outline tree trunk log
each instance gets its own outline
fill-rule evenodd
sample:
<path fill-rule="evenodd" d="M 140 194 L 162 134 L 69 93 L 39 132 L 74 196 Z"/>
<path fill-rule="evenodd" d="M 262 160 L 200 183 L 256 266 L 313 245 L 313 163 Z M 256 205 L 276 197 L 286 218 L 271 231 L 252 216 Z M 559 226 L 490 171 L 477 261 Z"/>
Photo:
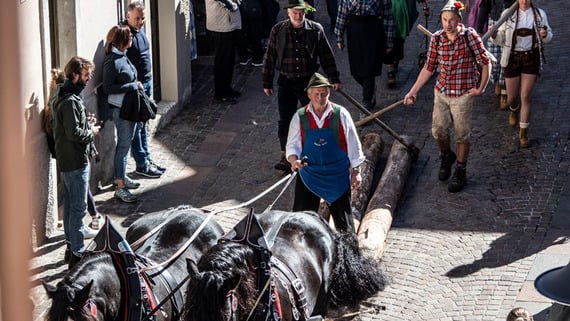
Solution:
<path fill-rule="evenodd" d="M 355 225 L 355 229 L 357 230 L 368 202 L 374 176 L 374 171 L 383 151 L 384 143 L 379 134 L 375 133 L 367 133 L 361 140 L 363 151 L 367 160 L 360 165 L 362 180 L 360 187 L 351 191 L 351 208 Z M 319 208 L 319 214 L 325 218 L 331 225 L 335 225 L 330 218 L 330 212 L 325 202 L 321 201 Z"/>
<path fill-rule="evenodd" d="M 354 219 L 361 221 L 367 207 L 370 198 L 374 176 L 374 171 L 381 156 L 384 148 L 384 143 L 379 134 L 375 133 L 368 133 L 362 139 L 363 152 L 367 160 L 360 165 L 362 181 L 359 187 L 351 191 L 351 208 Z"/>
<path fill-rule="evenodd" d="M 386 237 L 392 223 L 393 215 L 409 174 L 413 160 L 409 152 L 405 146 L 399 142 L 395 140 L 381 178 L 369 202 L 364 216 L 361 222 L 358 232 L 358 237 L 360 246 L 364 254 L 379 260 L 384 252 Z M 402 137 L 408 145 L 413 144 L 406 135 Z"/>

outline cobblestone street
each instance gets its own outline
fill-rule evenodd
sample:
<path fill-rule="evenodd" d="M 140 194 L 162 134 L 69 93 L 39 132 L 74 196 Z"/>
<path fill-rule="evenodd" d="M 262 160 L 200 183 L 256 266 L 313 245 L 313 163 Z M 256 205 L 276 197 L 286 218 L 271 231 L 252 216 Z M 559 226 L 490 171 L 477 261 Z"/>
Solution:
<path fill-rule="evenodd" d="M 535 321 L 546 321 L 550 300 L 535 292 L 533 279 L 545 270 L 567 264 L 570 257 L 570 156 L 568 151 L 570 134 L 570 62 L 569 24 L 563 22 L 565 14 L 560 10 L 566 3 L 560 0 L 536 1 L 546 12 L 554 33 L 553 42 L 545 46 L 546 64 L 533 92 L 531 124 L 529 130 L 531 148 L 518 148 L 518 128 L 508 126 L 508 112 L 499 110 L 493 83 L 484 95 L 476 100 L 473 112 L 471 151 L 467 168 L 468 185 L 463 192 L 451 194 L 437 176 L 440 163 L 437 148 L 430 133 L 434 78 L 422 89 L 414 106 L 401 106 L 382 116 L 382 120 L 398 133 L 412 137 L 420 152 L 395 213 L 382 262 L 390 281 L 388 288 L 369 301 L 387 307 L 378 314 L 363 314 L 362 320 L 407 320 L 500 321 L 516 306 L 527 307 L 535 316 Z M 193 93 L 190 101 L 171 123 L 152 138 L 150 148 L 154 160 L 169 168 L 160 179 L 140 179 L 142 187 L 134 191 L 141 200 L 131 205 L 114 199 L 112 186 L 102 186 L 95 196 L 99 211 L 112 219 L 113 223 L 123 231 L 139 216 L 183 204 L 210 209 L 221 209 L 244 202 L 254 197 L 284 176 L 272 167 L 279 160 L 279 145 L 276 132 L 278 118 L 276 96 L 266 97 L 261 89 L 261 67 L 237 65 L 234 74 L 234 86 L 243 93 L 237 104 L 229 105 L 213 101 L 212 57 L 200 57 L 193 65 Z M 67 267 L 63 262 L 63 235 L 59 235 L 35 250 L 32 262 L 32 297 L 35 305 L 34 320 L 43 320 L 49 304 L 40 280 L 54 284 L 65 275 Z M 425 48 L 425 38 L 415 28 L 406 42 L 406 58 L 401 62 L 396 87 L 388 90 L 385 72 L 377 80 L 377 109 L 401 100 L 414 82 L 419 71 L 417 57 Z M 360 98 L 358 86 L 349 74 L 347 52 L 335 49 L 345 91 Z M 249 209 L 243 208 L 218 214 L 215 218 L 228 231 Z M 431 11 L 428 26 L 432 32 L 441 27 L 437 21 L 442 1 L 428 0 Z M 360 130 L 379 132 L 386 145 L 381 161 L 385 162 L 394 139 L 374 124 Z M 258 212 L 262 212 L 280 192 L 278 188 L 251 205 Z M 274 209 L 291 210 L 293 188 L 289 188 L 275 204 Z M 329 32 L 329 42 L 334 43 L 326 15 L 325 0 L 320 2 L 318 19 Z M 340 93 L 333 93 L 330 99 L 347 107 L 358 120 L 358 111 Z M 127 172 L 133 178 L 138 178 L 130 158 Z M 424 24 L 424 17 L 420 15 L 418 23 Z"/>

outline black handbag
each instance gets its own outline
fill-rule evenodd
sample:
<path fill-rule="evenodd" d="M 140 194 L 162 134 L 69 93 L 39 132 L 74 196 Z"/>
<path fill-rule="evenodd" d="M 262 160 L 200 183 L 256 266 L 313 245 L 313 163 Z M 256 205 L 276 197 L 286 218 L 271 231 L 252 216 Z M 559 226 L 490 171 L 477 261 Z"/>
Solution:
<path fill-rule="evenodd" d="M 151 99 L 141 90 L 135 91 L 130 91 L 125 94 L 122 105 L 120 111 L 120 118 L 131 121 L 140 122 L 145 122 L 156 117 L 157 110 L 157 106 L 155 102 Z"/>

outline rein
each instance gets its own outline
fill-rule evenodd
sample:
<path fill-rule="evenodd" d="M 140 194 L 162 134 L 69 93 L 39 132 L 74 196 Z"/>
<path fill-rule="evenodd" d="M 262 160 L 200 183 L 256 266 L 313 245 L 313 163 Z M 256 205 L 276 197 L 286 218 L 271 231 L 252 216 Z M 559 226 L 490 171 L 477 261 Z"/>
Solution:
<path fill-rule="evenodd" d="M 146 271 L 161 267 L 170 263 L 178 258 L 190 245 L 204 228 L 209 221 L 215 215 L 227 211 L 238 209 L 247 206 L 261 198 L 274 189 L 285 182 L 287 182 L 277 197 L 266 210 L 267 211 L 271 209 L 271 208 L 281 196 L 289 185 L 298 172 L 293 172 L 284 177 L 274 184 L 253 198 L 245 202 L 226 208 L 210 212 L 203 222 L 179 250 L 173 254 L 170 258 L 163 262 L 152 266 L 148 266 L 142 269 L 143 272 Z M 151 232 L 155 233 L 159 230 L 155 227 L 153 230 L 143 236 L 147 238 L 151 236 Z M 137 245 L 141 243 L 140 239 L 132 243 Z M 167 222 L 163 222 L 157 227 L 161 227 Z"/>
<path fill-rule="evenodd" d="M 265 211 L 269 211 L 286 190 L 297 173 L 296 171 L 287 175 L 271 186 L 253 198 L 245 202 L 226 208 L 211 212 L 208 215 L 202 223 L 180 249 L 179 249 L 169 258 L 167 260 L 157 264 L 143 267 L 139 272 L 142 273 L 165 266 L 178 258 L 190 245 L 197 237 L 199 234 L 206 226 L 209 221 L 213 216 L 222 212 L 238 209 L 247 206 L 256 201 L 286 181 L 286 184 L 273 202 L 268 207 Z M 189 275 L 184 279 L 161 301 L 157 304 L 153 310 L 142 319 L 142 321 L 146 321 L 152 316 L 190 279 L 190 275 Z M 141 244 L 151 236 L 160 230 L 168 221 L 163 222 L 134 242 L 131 247 L 135 247 Z M 270 282 L 267 282 L 262 293 L 266 290 Z M 259 297 L 256 303 L 257 306 L 261 298 Z"/>

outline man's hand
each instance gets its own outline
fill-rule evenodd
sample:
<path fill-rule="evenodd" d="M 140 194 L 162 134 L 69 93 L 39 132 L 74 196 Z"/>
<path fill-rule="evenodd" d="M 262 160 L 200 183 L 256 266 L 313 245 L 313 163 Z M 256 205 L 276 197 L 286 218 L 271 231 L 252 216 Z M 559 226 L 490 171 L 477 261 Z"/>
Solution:
<path fill-rule="evenodd" d="M 333 89 L 336 91 L 341 90 L 343 86 L 342 87 L 342 83 L 334 83 L 333 85 Z"/>
<path fill-rule="evenodd" d="M 356 189 L 360 186 L 362 181 L 362 177 L 360 171 L 360 170 L 351 169 L 351 185 L 352 189 Z"/>
<path fill-rule="evenodd" d="M 265 88 L 263 90 L 266 95 L 269 96 L 273 95 L 273 89 Z"/>
<path fill-rule="evenodd" d="M 404 104 L 407 105 L 411 105 L 415 103 L 416 99 L 416 94 L 414 94 L 410 92 L 411 93 L 406 94 L 405 98 L 404 99 Z"/>
<path fill-rule="evenodd" d="M 340 41 L 338 42 L 337 43 L 337 47 L 341 50 L 345 49 L 344 48 L 344 43 Z"/>

